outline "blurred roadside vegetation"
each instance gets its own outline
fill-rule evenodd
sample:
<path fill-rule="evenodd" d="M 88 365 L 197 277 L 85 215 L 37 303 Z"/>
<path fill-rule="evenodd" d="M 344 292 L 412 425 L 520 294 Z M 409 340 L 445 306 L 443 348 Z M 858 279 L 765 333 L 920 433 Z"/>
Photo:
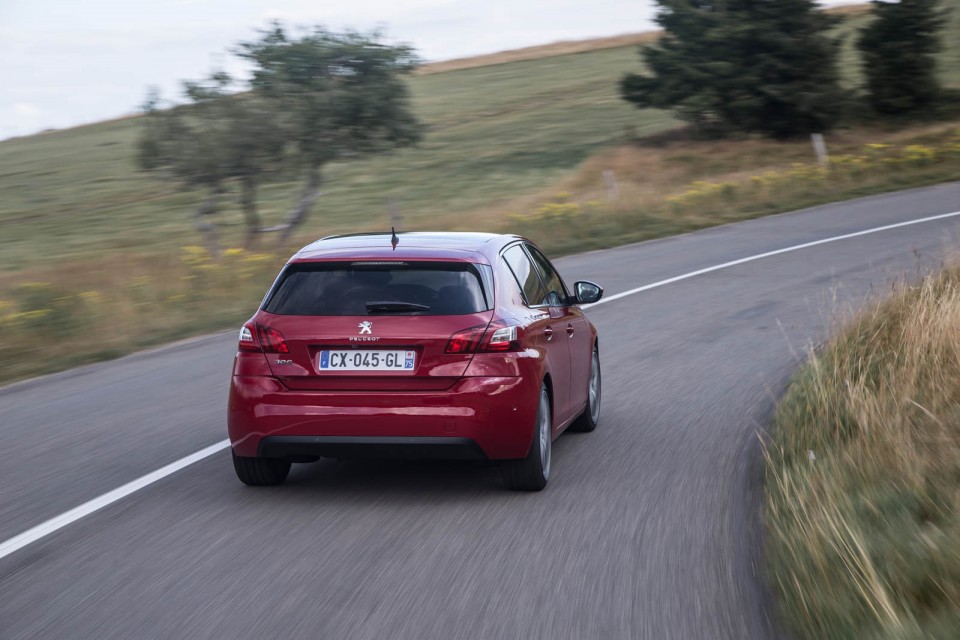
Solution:
<path fill-rule="evenodd" d="M 896 286 L 893 296 L 847 322 L 826 346 L 813 355 L 792 381 L 778 408 L 767 452 L 765 522 L 767 533 L 766 553 L 782 619 L 796 638 L 950 639 L 960 637 L 960 355 L 960 267 L 953 265 L 916 283 Z"/>
<path fill-rule="evenodd" d="M 141 118 L 129 118 L 0 142 L 0 222 L 4 231 L 0 262 L 1 381 L 9 381 L 114 356 L 153 344 L 238 325 L 249 315 L 290 251 L 316 238 L 335 233 L 388 229 L 398 219 L 398 229 L 467 229 L 523 233 L 546 247 L 553 255 L 641 240 L 859 195 L 960 178 L 955 121 L 887 125 L 879 121 L 836 131 L 826 138 L 833 160 L 829 169 L 816 166 L 808 140 L 777 142 L 746 137 L 722 141 L 691 139 L 667 112 L 635 109 L 619 98 L 618 79 L 637 66 L 635 45 L 571 52 L 567 42 L 555 49 L 540 47 L 531 59 L 518 52 L 484 67 L 463 60 L 432 71 L 429 64 L 409 80 L 414 112 L 426 127 L 421 145 L 366 159 L 328 165 L 326 194 L 316 202 L 314 214 L 288 241 L 244 249 L 245 232 L 239 191 L 228 189 L 217 219 L 224 251 L 216 258 L 204 249 L 190 217 L 205 194 L 136 170 L 136 154 Z M 298 201 L 296 181 L 264 183 L 259 190 L 259 211 L 265 221 L 281 219 Z M 948 47 L 939 55 L 943 80 L 960 89 L 960 11 L 953 12 L 943 38 Z M 856 83 L 860 69 L 852 38 L 845 39 L 842 68 L 847 82 Z M 844 8 L 839 33 L 851 33 L 865 23 L 863 8 Z"/>

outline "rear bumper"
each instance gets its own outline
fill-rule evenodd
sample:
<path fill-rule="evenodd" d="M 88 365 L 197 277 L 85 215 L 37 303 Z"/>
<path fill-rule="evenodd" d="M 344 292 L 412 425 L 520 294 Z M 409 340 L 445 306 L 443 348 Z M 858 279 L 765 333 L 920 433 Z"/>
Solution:
<path fill-rule="evenodd" d="M 486 459 L 485 454 L 472 439 L 461 437 L 338 436 L 268 436 L 261 439 L 258 449 L 258 456 L 274 458 L 295 458 L 305 456 L 313 456 L 349 459 L 371 457 L 375 458 Z"/>
<path fill-rule="evenodd" d="M 448 390 L 424 392 L 325 392 L 288 390 L 276 378 L 257 376 L 233 376 L 228 406 L 228 430 L 234 452 L 240 456 L 291 457 L 318 455 L 336 457 L 427 457 L 507 459 L 525 457 L 532 440 L 539 388 L 526 377 L 465 377 Z"/>

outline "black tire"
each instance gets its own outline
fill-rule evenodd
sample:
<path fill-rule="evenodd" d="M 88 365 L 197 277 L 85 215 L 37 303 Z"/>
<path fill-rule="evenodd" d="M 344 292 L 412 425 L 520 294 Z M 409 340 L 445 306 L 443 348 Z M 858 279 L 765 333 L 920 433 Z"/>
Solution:
<path fill-rule="evenodd" d="M 542 384 L 539 398 L 537 417 L 529 452 L 525 458 L 517 460 L 506 460 L 501 463 L 501 474 L 504 482 L 508 489 L 519 491 L 539 491 L 545 488 L 549 479 L 552 454 L 552 426 L 550 402 L 546 386 Z"/>
<path fill-rule="evenodd" d="M 591 432 L 595 430 L 598 424 L 601 398 L 601 378 L 599 354 L 596 345 L 593 350 L 591 361 L 591 370 L 588 382 L 587 404 L 583 412 L 570 426 L 570 430 L 577 432 Z M 595 376 L 596 388 L 593 388 Z"/>
<path fill-rule="evenodd" d="M 288 475 L 291 465 L 289 461 L 271 458 L 243 457 L 233 454 L 233 462 L 236 474 L 240 481 L 249 486 L 274 486 L 282 484 Z"/>

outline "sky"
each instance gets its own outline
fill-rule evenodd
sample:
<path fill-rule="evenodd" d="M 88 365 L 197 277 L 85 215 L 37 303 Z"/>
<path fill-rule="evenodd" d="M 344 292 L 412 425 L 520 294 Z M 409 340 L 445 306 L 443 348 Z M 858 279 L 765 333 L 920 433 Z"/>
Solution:
<path fill-rule="evenodd" d="M 322 24 L 335 31 L 350 28 L 362 30 L 381 29 L 390 41 L 412 44 L 425 60 L 441 60 L 551 42 L 643 31 L 653 29 L 654 0 L 292 0 L 264 2 L 249 0 L 0 0 L 0 139 L 88 123 L 135 113 L 151 87 L 158 87 L 165 98 L 179 98 L 180 80 L 200 78 L 216 67 L 243 76 L 245 65 L 228 51 L 238 42 L 256 39 L 258 30 L 277 18 L 290 26 Z"/>

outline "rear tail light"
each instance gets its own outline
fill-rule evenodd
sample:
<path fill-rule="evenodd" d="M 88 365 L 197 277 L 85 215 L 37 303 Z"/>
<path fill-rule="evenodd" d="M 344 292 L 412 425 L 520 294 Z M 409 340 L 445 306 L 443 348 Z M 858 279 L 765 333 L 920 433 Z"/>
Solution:
<path fill-rule="evenodd" d="M 289 353 L 289 348 L 282 333 L 278 330 L 270 327 L 258 325 L 252 322 L 247 322 L 242 326 L 239 336 L 239 350 L 250 352 Z"/>
<path fill-rule="evenodd" d="M 238 347 L 240 351 L 255 352 L 261 351 L 260 347 L 254 337 L 255 333 L 254 324 L 249 322 L 244 324 L 239 335 L 239 343 Z"/>
<path fill-rule="evenodd" d="M 520 350 L 518 338 L 518 326 L 501 321 L 494 321 L 490 325 L 486 332 L 485 338 L 481 347 L 481 351 L 486 352 L 501 352 L 516 351 Z"/>
<path fill-rule="evenodd" d="M 445 353 L 453 354 L 475 353 L 478 349 L 482 352 L 499 352 L 520 351 L 518 325 L 509 324 L 503 321 L 494 321 L 487 325 L 482 325 L 468 328 L 453 334 L 447 344 Z"/>
<path fill-rule="evenodd" d="M 282 333 L 276 329 L 258 324 L 258 331 L 260 342 L 264 351 L 270 353 L 280 353 L 284 354 L 289 353 L 289 348 Z"/>
<path fill-rule="evenodd" d="M 445 353 L 450 354 L 463 354 L 474 353 L 482 340 L 487 325 L 480 325 L 465 329 L 453 334 L 446 345 Z"/>

